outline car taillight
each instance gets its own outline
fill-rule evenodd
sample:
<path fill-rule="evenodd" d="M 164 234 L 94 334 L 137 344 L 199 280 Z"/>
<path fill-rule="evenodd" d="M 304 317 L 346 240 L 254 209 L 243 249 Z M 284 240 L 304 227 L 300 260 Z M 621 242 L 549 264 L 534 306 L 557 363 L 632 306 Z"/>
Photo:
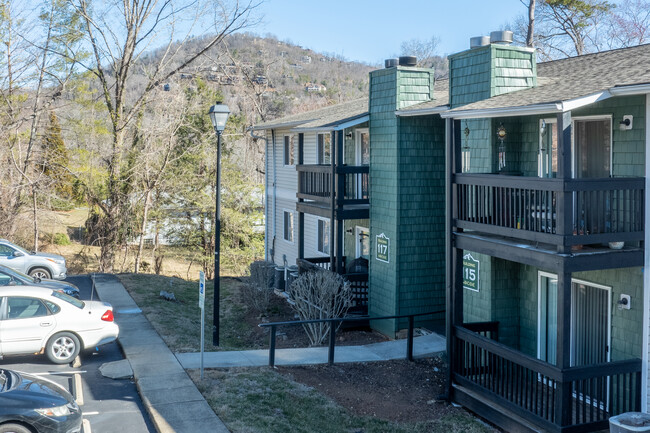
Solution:
<path fill-rule="evenodd" d="M 112 310 L 108 310 L 101 316 L 101 320 L 105 321 L 112 322 L 114 321 L 114 317 L 113 312 Z"/>

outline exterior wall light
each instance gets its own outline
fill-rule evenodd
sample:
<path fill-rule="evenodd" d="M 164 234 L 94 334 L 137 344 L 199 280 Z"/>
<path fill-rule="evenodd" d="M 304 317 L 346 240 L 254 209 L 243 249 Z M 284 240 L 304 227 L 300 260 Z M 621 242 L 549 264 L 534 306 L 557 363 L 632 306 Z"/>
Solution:
<path fill-rule="evenodd" d="M 633 126 L 633 116 L 631 115 L 623 115 L 623 120 L 619 122 L 619 126 L 620 130 L 631 130 Z"/>

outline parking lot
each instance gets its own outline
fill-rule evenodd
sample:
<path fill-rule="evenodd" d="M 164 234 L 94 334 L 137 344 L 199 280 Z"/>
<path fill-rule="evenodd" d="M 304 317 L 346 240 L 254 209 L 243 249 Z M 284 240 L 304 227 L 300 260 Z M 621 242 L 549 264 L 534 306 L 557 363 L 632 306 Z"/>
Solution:
<path fill-rule="evenodd" d="M 84 433 L 93 433 L 156 432 L 147 416 L 133 381 L 128 379 L 116 380 L 103 377 L 98 369 L 105 363 L 120 360 L 124 358 L 117 342 L 100 346 L 97 350 L 82 352 L 80 356 L 81 365 L 77 368 L 70 365 L 57 365 L 50 363 L 44 355 L 7 357 L 0 362 L 0 367 L 40 375 L 62 385 L 73 394 L 82 410 L 84 419 Z M 97 299 L 97 295 L 91 292 L 91 279 L 86 276 L 74 276 L 66 279 L 80 287 L 82 300 Z"/>

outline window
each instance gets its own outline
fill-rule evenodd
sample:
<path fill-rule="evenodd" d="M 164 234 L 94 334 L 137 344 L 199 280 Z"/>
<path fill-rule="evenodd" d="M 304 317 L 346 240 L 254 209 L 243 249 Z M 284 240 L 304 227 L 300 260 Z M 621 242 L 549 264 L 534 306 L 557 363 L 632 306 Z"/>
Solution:
<path fill-rule="evenodd" d="M 5 245 L 0 245 L 0 256 L 9 257 L 13 255 L 14 251 L 13 249 Z"/>
<path fill-rule="evenodd" d="M 294 217 L 293 212 L 288 211 L 284 211 L 284 240 L 289 242 L 293 242 L 294 221 Z"/>
<path fill-rule="evenodd" d="M 331 164 L 331 134 L 318 134 L 318 164 Z"/>
<path fill-rule="evenodd" d="M 325 254 L 330 254 L 330 224 L 329 220 L 318 219 L 318 224 L 317 230 L 318 242 L 318 251 Z"/>
<path fill-rule="evenodd" d="M 289 166 L 294 165 L 294 137 L 291 135 L 285 135 L 284 138 L 284 165 Z"/>
<path fill-rule="evenodd" d="M 611 171 L 611 142 L 612 138 L 611 117 L 606 118 L 587 118 L 574 120 L 575 172 L 575 178 L 605 178 L 610 177 Z"/>
<path fill-rule="evenodd" d="M 32 298 L 12 297 L 8 299 L 8 319 L 19 319 L 46 316 L 49 312 L 45 305 L 40 300 Z"/>

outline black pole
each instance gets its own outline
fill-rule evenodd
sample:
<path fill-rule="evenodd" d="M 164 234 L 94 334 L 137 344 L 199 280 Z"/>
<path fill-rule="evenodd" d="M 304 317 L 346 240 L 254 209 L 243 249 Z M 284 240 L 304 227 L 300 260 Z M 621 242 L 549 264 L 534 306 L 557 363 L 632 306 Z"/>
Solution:
<path fill-rule="evenodd" d="M 214 292 L 213 315 L 213 346 L 219 346 L 219 321 L 220 299 L 220 218 L 220 213 L 221 191 L 220 185 L 221 181 L 221 132 L 217 130 L 216 131 L 218 138 L 217 146 L 216 177 L 216 198 L 215 221 L 215 253 L 214 276 Z"/>

